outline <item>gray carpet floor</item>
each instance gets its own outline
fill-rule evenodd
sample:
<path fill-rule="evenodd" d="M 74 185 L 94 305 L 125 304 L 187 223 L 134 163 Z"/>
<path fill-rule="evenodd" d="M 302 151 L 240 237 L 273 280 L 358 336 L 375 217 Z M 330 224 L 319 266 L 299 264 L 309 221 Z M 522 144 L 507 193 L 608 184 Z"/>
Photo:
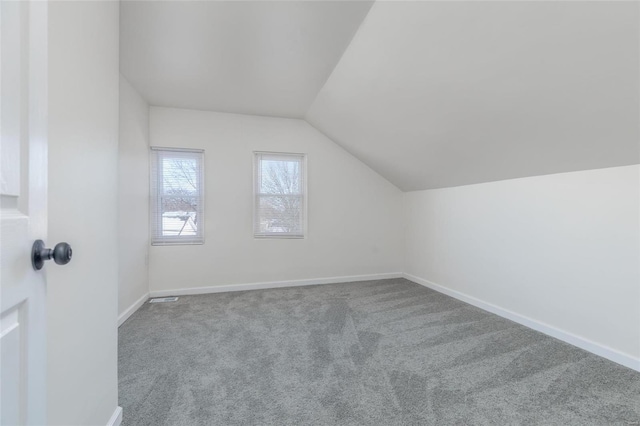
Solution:
<path fill-rule="evenodd" d="M 119 330 L 119 399 L 124 411 L 123 425 L 568 425 L 640 425 L 640 374 L 577 348 L 403 279 L 179 297 L 177 303 L 145 304 Z"/>

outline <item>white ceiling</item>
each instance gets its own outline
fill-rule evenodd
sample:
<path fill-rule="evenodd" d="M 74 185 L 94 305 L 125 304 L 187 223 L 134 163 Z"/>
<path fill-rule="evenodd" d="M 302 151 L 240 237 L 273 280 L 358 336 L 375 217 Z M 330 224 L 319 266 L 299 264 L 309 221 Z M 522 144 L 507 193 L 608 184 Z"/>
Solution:
<path fill-rule="evenodd" d="M 122 1 L 121 6 L 121 71 L 126 77 L 152 105 L 252 114 L 302 118 L 345 50 L 371 5 L 370 1 L 345 2 L 197 1 Z"/>
<path fill-rule="evenodd" d="M 127 1 L 121 3 L 121 71 L 152 105 L 287 117 L 302 117 L 403 190 L 438 188 L 521 177 L 640 163 L 639 2 L 520 2 L 516 1 L 438 2 L 352 2 L 242 2 Z"/>
<path fill-rule="evenodd" d="M 640 123 L 639 17 L 638 2 L 379 2 L 375 3 L 343 57 L 305 117 L 308 121 L 403 190 L 437 188 L 537 175 L 639 163 Z"/>

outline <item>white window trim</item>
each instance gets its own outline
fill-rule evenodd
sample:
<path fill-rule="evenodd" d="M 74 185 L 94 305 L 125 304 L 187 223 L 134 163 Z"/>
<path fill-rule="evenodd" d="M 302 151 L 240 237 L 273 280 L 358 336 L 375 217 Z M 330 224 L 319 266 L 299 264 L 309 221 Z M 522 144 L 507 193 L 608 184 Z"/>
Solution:
<path fill-rule="evenodd" d="M 253 234 L 254 238 L 259 240 L 266 239 L 306 239 L 308 234 L 308 183 L 307 160 L 307 154 L 302 153 L 288 152 L 264 151 L 253 151 L 252 156 L 253 180 L 253 212 L 252 216 L 253 226 Z M 302 235 L 298 234 L 274 233 L 260 233 L 256 226 L 257 222 L 256 217 L 258 213 L 258 205 L 257 201 L 260 195 L 258 192 L 256 171 L 257 173 L 258 155 L 276 155 L 302 157 L 302 174 L 303 178 L 302 193 Z"/>
<path fill-rule="evenodd" d="M 159 238 L 154 238 L 154 230 L 157 214 L 161 209 L 161 197 L 159 197 L 159 187 L 153 188 L 154 176 L 153 177 L 154 169 L 152 162 L 149 168 L 151 176 L 150 179 L 150 245 L 155 246 L 184 245 L 203 245 L 205 241 L 205 160 L 204 149 L 177 148 L 152 146 L 150 149 L 150 162 L 155 161 L 153 151 L 158 151 L 190 153 L 201 154 L 201 162 L 198 191 L 201 204 L 200 210 L 202 217 L 198 224 L 196 236 L 163 236 Z M 156 167 L 155 183 L 162 185 L 161 167 Z"/>

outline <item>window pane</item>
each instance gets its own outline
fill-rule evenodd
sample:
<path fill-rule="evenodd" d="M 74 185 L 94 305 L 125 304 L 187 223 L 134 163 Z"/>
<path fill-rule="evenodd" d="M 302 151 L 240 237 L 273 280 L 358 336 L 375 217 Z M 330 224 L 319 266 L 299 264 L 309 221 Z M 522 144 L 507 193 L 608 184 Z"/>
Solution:
<path fill-rule="evenodd" d="M 259 198 L 258 215 L 259 219 L 259 227 L 258 232 L 263 233 L 285 233 L 301 235 L 303 231 L 302 226 L 302 196 L 282 195 L 261 195 Z"/>
<path fill-rule="evenodd" d="M 305 156 L 301 154 L 275 153 L 268 153 L 256 152 L 255 157 L 255 202 L 254 231 L 256 236 L 261 237 L 275 236 L 284 237 L 304 237 L 306 227 L 304 221 L 305 211 Z"/>
<path fill-rule="evenodd" d="M 162 197 L 161 201 L 162 217 L 162 236 L 193 236 L 197 235 L 198 220 L 197 213 L 198 209 L 197 202 L 197 197 Z"/>
<path fill-rule="evenodd" d="M 192 196 L 197 195 L 198 189 L 198 171 L 196 159 L 184 158 L 162 158 L 162 165 L 163 191 L 164 195 L 187 195 Z"/>
<path fill-rule="evenodd" d="M 301 194 L 301 169 L 299 160 L 280 160 L 264 159 L 260 161 L 261 172 L 260 193 L 265 194 Z"/>
<path fill-rule="evenodd" d="M 151 194 L 152 198 L 151 209 L 151 244 L 191 244 L 204 242 L 204 193 L 203 189 L 204 175 L 204 155 L 202 151 L 172 148 L 165 149 L 153 147 L 151 153 Z"/>

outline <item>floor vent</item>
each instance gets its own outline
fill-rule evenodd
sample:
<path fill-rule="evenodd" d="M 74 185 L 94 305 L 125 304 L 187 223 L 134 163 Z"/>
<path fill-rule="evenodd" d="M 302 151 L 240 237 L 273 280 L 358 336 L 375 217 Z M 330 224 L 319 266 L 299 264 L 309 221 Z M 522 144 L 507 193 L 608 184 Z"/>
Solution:
<path fill-rule="evenodd" d="M 178 300 L 178 297 L 162 297 L 160 298 L 154 298 L 150 299 L 149 303 L 159 303 L 170 302 L 174 302 Z"/>

